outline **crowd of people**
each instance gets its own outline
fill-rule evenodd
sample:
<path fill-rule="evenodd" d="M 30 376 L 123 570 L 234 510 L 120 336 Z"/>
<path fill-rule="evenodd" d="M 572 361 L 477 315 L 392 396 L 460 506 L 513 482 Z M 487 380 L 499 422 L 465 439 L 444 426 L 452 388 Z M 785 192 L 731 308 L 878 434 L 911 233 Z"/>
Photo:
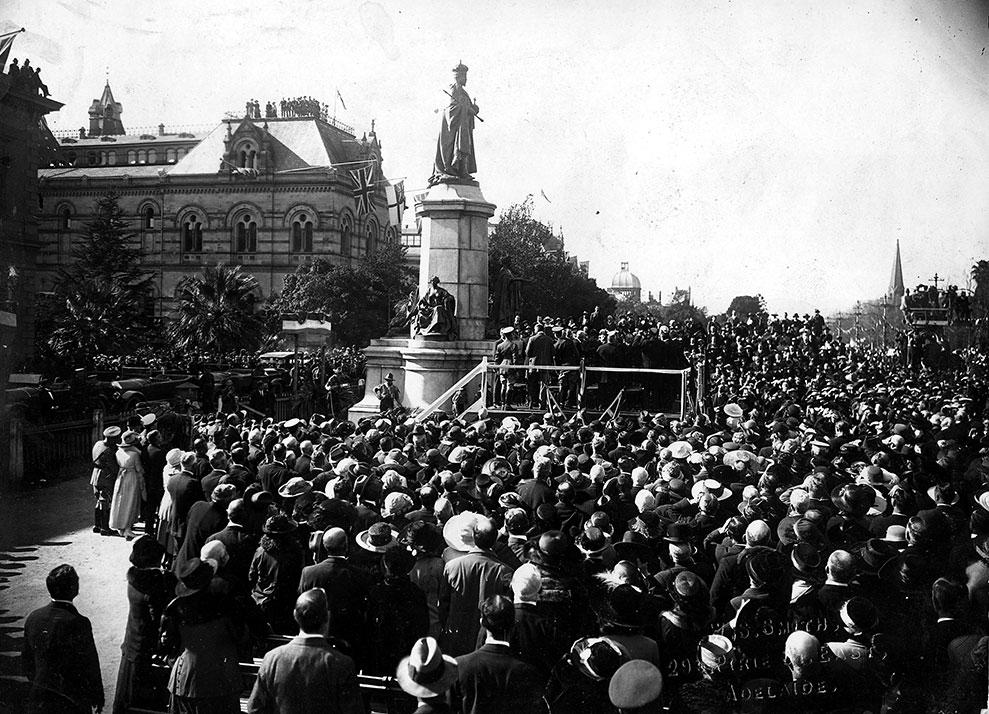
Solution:
<path fill-rule="evenodd" d="M 911 294 L 909 289 L 905 290 L 899 307 L 909 319 L 910 313 L 915 310 L 924 311 L 931 309 L 946 309 L 948 320 L 953 323 L 970 321 L 972 316 L 971 305 L 971 297 L 969 293 L 955 285 L 950 285 L 944 289 L 940 289 L 935 285 L 919 284 Z"/>
<path fill-rule="evenodd" d="M 35 96 L 39 95 L 49 97 L 49 91 L 47 86 L 40 77 L 41 67 L 32 67 L 29 59 L 25 59 L 23 65 L 19 65 L 17 58 L 13 58 L 7 70 L 9 76 L 14 89 L 25 92 Z"/>
<path fill-rule="evenodd" d="M 420 712 L 797 711 L 979 712 L 987 698 L 987 604 L 989 600 L 989 427 L 986 382 L 976 369 L 937 372 L 900 366 L 835 339 L 818 316 L 737 318 L 702 329 L 691 323 L 659 325 L 637 317 L 590 324 L 539 323 L 539 334 L 567 340 L 600 344 L 582 354 L 645 361 L 653 348 L 698 365 L 707 381 L 707 404 L 681 421 L 652 411 L 596 417 L 585 409 L 494 419 L 485 410 L 467 422 L 439 412 L 420 422 L 392 401 L 380 415 L 353 423 L 318 413 L 282 422 L 252 420 L 236 410 L 197 421 L 186 435 L 165 415 L 111 432 L 94 449 L 93 487 L 110 506 L 93 528 L 135 538 L 127 588 L 130 603 L 114 710 L 141 704 L 178 712 L 237 711 L 241 687 L 235 663 L 264 655 L 248 703 L 249 711 L 364 711 L 356 673 L 394 677 Z M 25 665 L 39 684 L 35 637 L 25 634 Z M 70 694 L 95 706 L 99 683 L 88 681 Z M 164 661 L 172 668 L 166 685 L 155 677 Z M 53 686 L 50 678 L 37 686 L 38 697 Z"/>

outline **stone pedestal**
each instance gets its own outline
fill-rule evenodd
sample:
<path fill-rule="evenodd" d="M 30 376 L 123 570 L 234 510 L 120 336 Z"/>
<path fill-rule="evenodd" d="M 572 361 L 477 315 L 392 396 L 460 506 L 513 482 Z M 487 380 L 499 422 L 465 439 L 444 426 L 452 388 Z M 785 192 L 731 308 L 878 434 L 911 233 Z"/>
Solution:
<path fill-rule="evenodd" d="M 420 260 L 419 293 L 423 296 L 429 288 L 429 279 L 434 276 L 439 277 L 441 285 L 456 298 L 460 340 L 484 340 L 488 314 L 488 221 L 494 214 L 495 206 L 485 201 L 477 185 L 440 184 L 430 188 L 416 208 L 416 215 L 421 219 L 422 233 Z"/>
<path fill-rule="evenodd" d="M 493 354 L 494 341 L 484 339 L 488 313 L 488 219 L 494 214 L 495 206 L 485 201 L 477 185 L 441 184 L 431 188 L 415 206 L 422 225 L 419 282 L 420 296 L 428 290 L 430 277 L 438 276 L 441 285 L 456 298 L 456 315 L 460 339 L 456 341 L 384 338 L 373 341 L 365 351 L 367 358 L 367 387 L 364 399 L 350 410 L 351 420 L 378 413 L 378 402 L 372 388 L 381 383 L 388 373 L 392 373 L 403 405 L 412 408 L 428 406 L 480 362 L 482 358 Z M 471 402 L 477 395 L 479 378 L 469 388 Z"/>

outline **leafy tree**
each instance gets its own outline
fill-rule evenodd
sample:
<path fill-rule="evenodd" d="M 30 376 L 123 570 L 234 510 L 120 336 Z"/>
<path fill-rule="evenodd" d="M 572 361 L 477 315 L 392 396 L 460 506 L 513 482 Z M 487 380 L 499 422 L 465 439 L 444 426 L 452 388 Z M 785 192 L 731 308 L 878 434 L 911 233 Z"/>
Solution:
<path fill-rule="evenodd" d="M 294 273 L 286 276 L 282 292 L 272 300 L 269 310 L 275 313 L 294 313 L 319 312 L 328 315 L 338 341 L 345 344 L 364 345 L 386 332 L 392 305 L 409 294 L 415 283 L 415 272 L 405 264 L 405 248 L 397 244 L 384 244 L 352 265 L 336 265 L 323 258 L 317 258 L 299 265 Z"/>
<path fill-rule="evenodd" d="M 975 284 L 973 307 L 974 317 L 985 317 L 989 316 L 989 260 L 979 260 L 972 266 L 971 277 Z"/>
<path fill-rule="evenodd" d="M 531 196 L 521 203 L 512 205 L 500 215 L 498 224 L 489 237 L 489 285 L 493 299 L 490 314 L 493 321 L 498 320 L 498 307 L 495 292 L 504 270 L 510 271 L 514 278 L 522 280 L 520 313 L 523 319 L 530 320 L 537 316 L 579 316 L 584 310 L 589 312 L 598 306 L 603 314 L 613 313 L 616 303 L 614 298 L 583 274 L 573 261 L 567 259 L 563 249 L 548 254 L 543 247 L 548 241 L 559 242 L 563 239 L 553 236 L 552 227 L 533 218 L 533 201 Z"/>
<path fill-rule="evenodd" d="M 94 218 L 86 224 L 82 241 L 75 247 L 73 264 L 60 270 L 56 280 L 55 295 L 48 323 L 51 327 L 44 339 L 43 356 L 55 360 L 61 371 L 74 366 L 91 367 L 97 355 L 127 354 L 144 345 L 151 333 L 153 310 L 151 287 L 152 275 L 139 269 L 139 251 L 128 244 L 134 234 L 130 233 L 116 194 L 112 192 L 96 200 Z"/>
<path fill-rule="evenodd" d="M 756 315 L 767 314 L 766 304 L 762 295 L 758 294 L 754 296 L 746 295 L 740 295 L 733 298 L 726 312 L 727 316 L 733 313 L 743 317 L 750 315 Z"/>
<path fill-rule="evenodd" d="M 201 275 L 185 276 L 176 287 L 176 316 L 169 326 L 169 334 L 175 345 L 181 349 L 213 355 L 244 349 L 253 350 L 260 343 L 264 329 L 264 319 L 255 310 L 258 283 L 255 277 L 243 271 L 241 266 L 218 265 L 205 267 Z"/>

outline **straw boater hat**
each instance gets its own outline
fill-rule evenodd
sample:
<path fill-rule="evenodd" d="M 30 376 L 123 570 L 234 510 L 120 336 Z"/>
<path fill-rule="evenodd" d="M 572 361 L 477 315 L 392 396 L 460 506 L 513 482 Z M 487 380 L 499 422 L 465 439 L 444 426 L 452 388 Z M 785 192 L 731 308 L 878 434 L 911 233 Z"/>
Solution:
<path fill-rule="evenodd" d="M 138 444 L 140 438 L 138 433 L 130 430 L 124 432 L 121 438 L 121 446 L 133 446 Z"/>
<path fill-rule="evenodd" d="M 121 436 L 121 430 L 119 426 L 110 426 L 103 430 L 103 436 L 106 438 L 113 438 Z"/>
<path fill-rule="evenodd" d="M 697 502 L 703 494 L 709 493 L 715 496 L 719 501 L 728 499 L 733 494 L 731 490 L 720 482 L 714 479 L 705 479 L 695 483 L 691 489 L 692 502 Z"/>
<path fill-rule="evenodd" d="M 398 665 L 395 676 L 401 689 L 407 693 L 420 699 L 427 699 L 441 695 L 449 689 L 458 678 L 458 665 L 454 658 L 443 654 L 436 640 L 432 637 L 423 637 L 416 641 L 409 656 L 402 659 Z"/>

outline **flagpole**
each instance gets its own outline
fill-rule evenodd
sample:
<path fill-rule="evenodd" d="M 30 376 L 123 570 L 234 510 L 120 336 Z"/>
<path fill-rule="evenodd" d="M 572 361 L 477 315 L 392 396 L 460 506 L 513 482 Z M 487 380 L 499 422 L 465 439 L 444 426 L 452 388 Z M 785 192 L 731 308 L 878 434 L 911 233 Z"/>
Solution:
<path fill-rule="evenodd" d="M 22 27 L 18 30 L 0 34 L 0 38 L 1 38 L 21 33 L 26 32 L 26 29 Z"/>

